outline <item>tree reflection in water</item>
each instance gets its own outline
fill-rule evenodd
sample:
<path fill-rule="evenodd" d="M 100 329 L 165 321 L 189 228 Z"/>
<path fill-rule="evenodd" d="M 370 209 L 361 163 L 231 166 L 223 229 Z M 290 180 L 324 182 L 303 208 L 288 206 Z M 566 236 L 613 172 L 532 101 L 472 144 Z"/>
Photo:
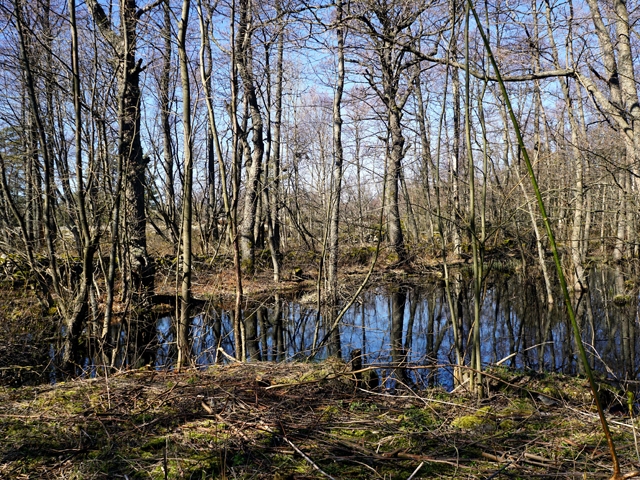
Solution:
<path fill-rule="evenodd" d="M 361 349 L 366 364 L 379 364 L 388 388 L 393 388 L 397 380 L 409 386 L 441 385 L 452 387 L 453 336 L 442 283 L 435 279 L 417 284 L 374 288 L 363 294 L 345 315 L 339 331 L 317 358 L 335 355 L 337 347 L 343 359 L 354 349 Z M 516 275 L 495 274 L 489 278 L 482 308 L 481 340 L 483 365 L 502 362 L 509 367 L 576 374 L 580 372 L 573 335 L 561 301 L 547 305 L 543 283 Z M 588 279 L 589 291 L 574 294 L 574 300 L 585 341 L 595 370 L 620 380 L 635 380 L 638 373 L 637 340 L 638 302 L 637 290 L 620 268 L 591 269 Z M 312 352 L 317 317 L 313 306 L 280 295 L 243 312 L 249 361 L 280 361 L 307 358 Z M 211 308 L 193 319 L 190 335 L 194 364 L 201 368 L 227 359 L 220 350 L 232 358 L 234 345 L 232 322 L 234 311 Z M 473 299 L 469 280 L 460 275 L 455 285 L 465 361 L 469 362 L 468 340 L 471 327 Z M 156 368 L 172 368 L 175 358 L 173 322 L 168 316 L 157 321 Z M 321 336 L 326 325 L 320 324 Z"/>

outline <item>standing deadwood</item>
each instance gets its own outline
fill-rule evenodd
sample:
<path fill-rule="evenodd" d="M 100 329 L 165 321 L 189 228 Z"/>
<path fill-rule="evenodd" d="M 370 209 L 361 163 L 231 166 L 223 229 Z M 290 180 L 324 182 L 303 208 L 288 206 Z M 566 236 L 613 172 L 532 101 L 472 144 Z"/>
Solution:
<path fill-rule="evenodd" d="M 119 32 L 113 28 L 111 21 L 97 0 L 87 0 L 87 4 L 97 26 L 104 37 L 115 51 L 117 66 L 119 70 L 119 94 L 122 101 L 118 112 L 119 122 L 119 138 L 118 153 L 122 160 L 125 178 L 125 241 L 123 245 L 126 252 L 125 287 L 134 305 L 145 308 L 149 306 L 150 300 L 154 292 L 155 265 L 147 250 L 145 196 L 145 172 L 147 160 L 143 153 L 140 132 L 140 103 L 141 99 L 140 82 L 140 74 L 143 70 L 142 60 L 136 58 L 137 48 L 137 25 L 146 10 L 139 10 L 136 5 L 136 0 L 122 0 L 120 7 L 120 19 Z M 136 328 L 140 335 L 139 340 L 143 345 L 150 340 L 152 332 L 147 328 Z"/>
<path fill-rule="evenodd" d="M 254 268 L 255 254 L 254 226 L 256 222 L 256 215 L 258 204 L 259 188 L 264 150 L 263 129 L 263 121 L 258 103 L 256 82 L 254 76 L 252 39 L 253 35 L 253 17 L 252 4 L 250 0 L 239 0 L 239 26 L 236 41 L 236 62 L 239 74 L 243 84 L 244 97 L 248 107 L 248 113 L 251 119 L 251 136 L 252 150 L 249 146 L 248 132 L 246 131 L 243 139 L 246 152 L 251 151 L 251 161 L 246 174 L 243 217 L 239 230 L 243 266 L 247 271 L 252 272 Z"/>
<path fill-rule="evenodd" d="M 184 166 L 182 209 L 182 239 L 180 252 L 182 260 L 180 304 L 180 312 L 177 331 L 178 355 L 176 367 L 180 369 L 185 366 L 189 356 L 188 334 L 190 317 L 192 261 L 192 205 L 193 173 L 191 111 L 190 83 L 186 47 L 186 29 L 187 31 L 190 5 L 190 0 L 183 0 L 182 12 L 178 27 L 178 49 L 183 101 Z"/>
<path fill-rule="evenodd" d="M 328 286 L 330 308 L 334 308 L 337 303 L 338 261 L 338 250 L 339 242 L 338 237 L 340 214 L 340 206 L 342 191 L 343 167 L 342 123 L 341 106 L 345 76 L 345 58 L 344 54 L 345 34 L 345 27 L 343 23 L 343 0 L 337 0 L 336 7 L 336 25 L 335 29 L 337 41 L 337 76 L 333 102 L 333 176 L 329 207 L 330 214 L 329 237 Z"/>

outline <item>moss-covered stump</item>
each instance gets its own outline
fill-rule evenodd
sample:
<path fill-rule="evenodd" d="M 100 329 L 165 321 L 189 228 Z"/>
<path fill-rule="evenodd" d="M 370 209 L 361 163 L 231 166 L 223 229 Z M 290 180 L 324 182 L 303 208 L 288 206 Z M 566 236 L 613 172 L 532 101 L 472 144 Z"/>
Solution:
<path fill-rule="evenodd" d="M 414 478 L 567 478 L 606 478 L 610 471 L 607 449 L 591 403 L 581 395 L 571 395 L 551 407 L 540 403 L 531 393 L 517 394 L 515 389 L 500 391 L 481 403 L 461 393 L 450 394 L 438 389 L 424 391 L 368 392 L 356 387 L 349 369 L 339 361 L 314 364 L 240 364 L 213 368 L 206 372 L 164 373 L 139 370 L 105 378 L 73 381 L 45 387 L 0 388 L 0 478 L 66 479 L 135 478 L 266 478 L 406 479 L 416 471 Z M 630 419 L 618 419 L 612 426 L 622 463 L 627 470 L 637 461 Z M 562 392 L 568 379 L 549 376 L 544 379 L 549 392 Z"/>

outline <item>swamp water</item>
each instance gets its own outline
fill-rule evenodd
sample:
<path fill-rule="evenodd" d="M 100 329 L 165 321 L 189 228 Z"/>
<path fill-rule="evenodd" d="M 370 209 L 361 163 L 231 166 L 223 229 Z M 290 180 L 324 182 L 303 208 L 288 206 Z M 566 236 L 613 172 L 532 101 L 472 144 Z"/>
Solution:
<path fill-rule="evenodd" d="M 352 349 L 362 349 L 365 364 L 380 365 L 383 375 L 398 371 L 397 366 L 421 367 L 403 371 L 401 381 L 422 385 L 452 386 L 453 334 L 449 309 L 443 282 L 424 280 L 420 283 L 372 288 L 361 296 L 345 314 L 339 328 L 331 334 L 330 322 L 317 312 L 315 304 L 296 299 L 277 297 L 242 311 L 248 361 L 282 361 L 294 359 L 324 358 L 334 354 L 348 360 Z M 572 330 L 562 299 L 557 298 L 551 308 L 546 307 L 544 286 L 515 275 L 496 275 L 487 280 L 481 319 L 481 344 L 483 365 L 501 363 L 509 367 L 576 374 L 580 371 Z M 589 271 L 588 290 L 573 299 L 585 344 L 595 369 L 611 379 L 635 382 L 639 373 L 638 316 L 638 289 L 618 270 L 602 268 Z M 212 308 L 194 317 L 191 327 L 190 337 L 194 362 L 200 367 L 227 361 L 228 356 L 234 356 L 233 311 Z M 473 299 L 470 279 L 459 276 L 452 285 L 451 291 L 465 349 L 472 326 Z M 157 348 L 155 366 L 159 369 L 170 369 L 176 360 L 174 323 L 170 317 L 162 317 L 157 323 Z"/>

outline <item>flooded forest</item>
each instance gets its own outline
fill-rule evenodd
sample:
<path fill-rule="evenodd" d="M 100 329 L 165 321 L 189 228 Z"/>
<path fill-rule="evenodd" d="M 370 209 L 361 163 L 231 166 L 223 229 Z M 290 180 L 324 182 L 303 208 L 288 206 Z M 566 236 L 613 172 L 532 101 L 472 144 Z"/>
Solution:
<path fill-rule="evenodd" d="M 75 479 L 337 479 L 602 478 L 621 480 L 640 476 L 640 324 L 640 101 L 636 67 L 640 53 L 640 8 L 635 0 L 99 0 L 0 0 L 0 478 Z"/>
<path fill-rule="evenodd" d="M 481 382 L 480 372 L 491 366 L 577 375 L 585 373 L 576 334 L 581 338 L 591 367 L 601 376 L 634 386 L 638 376 L 640 110 L 636 74 L 638 8 L 630 2 L 589 0 L 467 3 L 456 0 L 366 0 L 311 3 L 292 0 L 118 0 L 11 0 L 0 5 L 0 282 L 0 381 L 6 385 L 55 383 L 70 377 L 90 378 L 141 367 L 170 372 L 236 362 L 358 360 L 359 367 L 380 366 L 386 385 L 439 386 L 449 390 L 460 384 Z"/>

